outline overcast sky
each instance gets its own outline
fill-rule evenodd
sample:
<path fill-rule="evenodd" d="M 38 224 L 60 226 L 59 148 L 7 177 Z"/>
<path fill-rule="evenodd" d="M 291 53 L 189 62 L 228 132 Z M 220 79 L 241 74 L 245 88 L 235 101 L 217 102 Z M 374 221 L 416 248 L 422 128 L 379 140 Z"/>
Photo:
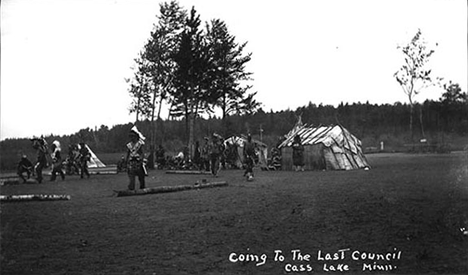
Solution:
<path fill-rule="evenodd" d="M 265 1 L 241 0 L 184 0 L 179 2 L 186 10 L 194 6 L 203 22 L 218 18 L 224 21 L 239 43 L 248 42 L 246 52 L 252 52 L 252 59 L 247 68 L 254 76 L 252 92 L 256 91 L 265 111 L 292 109 L 312 103 L 332 104 L 360 102 L 383 103 L 407 102 L 407 98 L 393 76 L 404 61 L 397 46 L 407 43 L 420 27 L 425 39 L 435 50 L 429 65 L 432 69 L 432 74 L 460 84 L 463 90 L 467 91 L 467 0 L 367 0 L 334 0 L 315 1 L 311 0 Z M 28 137 L 52 134 L 71 134 L 88 127 L 110 126 L 132 122 L 135 117 L 127 112 L 131 101 L 125 79 L 133 76 L 132 68 L 135 59 L 149 37 L 159 11 L 159 2 L 155 0 L 3 0 L 1 11 L 1 126 L 0 139 L 16 137 Z M 416 100 L 438 99 L 443 91 L 439 89 L 430 89 L 417 96 Z"/>

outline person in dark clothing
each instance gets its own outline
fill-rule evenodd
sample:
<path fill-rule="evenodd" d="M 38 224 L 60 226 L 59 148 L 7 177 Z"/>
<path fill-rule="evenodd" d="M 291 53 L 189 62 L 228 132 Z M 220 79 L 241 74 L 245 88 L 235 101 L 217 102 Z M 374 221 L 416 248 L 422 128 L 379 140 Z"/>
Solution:
<path fill-rule="evenodd" d="M 80 166 L 80 177 L 84 179 L 84 175 L 86 175 L 88 179 L 90 176 L 88 169 L 88 165 L 87 163 L 91 158 L 91 154 L 87 146 L 84 142 L 81 142 L 80 144 L 79 155 L 78 160 L 79 158 Z"/>
<path fill-rule="evenodd" d="M 48 166 L 47 158 L 47 154 L 48 148 L 45 139 L 41 138 L 35 138 L 31 140 L 33 143 L 33 147 L 37 152 L 37 160 L 34 169 L 38 183 L 42 183 L 43 177 L 42 173 L 43 169 L 44 168 Z"/>
<path fill-rule="evenodd" d="M 66 158 L 65 165 L 65 170 L 67 175 L 79 174 L 80 169 L 79 162 L 79 152 L 78 145 L 76 144 L 70 144 L 68 147 L 68 157 Z"/>
<path fill-rule="evenodd" d="M 209 138 L 207 137 L 204 138 L 205 142 L 201 149 L 201 163 L 200 170 L 210 171 L 210 158 L 209 154 L 210 146 Z"/>
<path fill-rule="evenodd" d="M 59 141 L 55 140 L 52 144 L 51 146 L 52 152 L 51 156 L 52 158 L 52 173 L 50 181 L 55 181 L 56 179 L 57 174 L 58 172 L 61 176 L 62 180 L 65 180 L 65 174 L 62 169 L 62 164 L 61 149 Z"/>
<path fill-rule="evenodd" d="M 217 135 L 218 134 L 213 134 L 211 142 L 209 145 L 209 152 L 211 163 L 211 172 L 214 177 L 217 177 L 220 169 L 220 158 L 224 148 L 223 149 L 222 143 L 221 136 Z"/>
<path fill-rule="evenodd" d="M 251 135 L 249 134 L 247 138 L 247 142 L 245 142 L 243 151 L 244 155 L 244 161 L 246 169 L 243 176 L 247 176 L 247 180 L 252 180 L 254 175 L 253 174 L 253 169 L 255 161 L 255 145 L 252 141 Z"/>
<path fill-rule="evenodd" d="M 201 150 L 199 142 L 200 141 L 196 141 L 195 144 L 193 160 L 193 162 L 198 170 L 201 166 Z"/>
<path fill-rule="evenodd" d="M 302 144 L 301 139 L 299 135 L 295 135 L 292 145 L 293 153 L 293 164 L 296 172 L 297 171 L 304 171 L 304 147 Z"/>
<path fill-rule="evenodd" d="M 166 161 L 165 150 L 161 144 L 160 144 L 156 152 L 156 160 L 158 169 L 163 169 L 166 165 Z"/>
<path fill-rule="evenodd" d="M 120 160 L 118 161 L 117 166 L 117 172 L 121 172 L 126 171 L 127 167 L 126 166 L 126 160 L 124 155 L 122 155 Z"/>
<path fill-rule="evenodd" d="M 33 171 L 33 165 L 26 155 L 23 155 L 21 159 L 18 164 L 17 169 L 17 173 L 20 178 L 25 182 L 29 179 Z M 28 174 L 27 175 L 27 178 L 24 177 L 24 173 Z"/>

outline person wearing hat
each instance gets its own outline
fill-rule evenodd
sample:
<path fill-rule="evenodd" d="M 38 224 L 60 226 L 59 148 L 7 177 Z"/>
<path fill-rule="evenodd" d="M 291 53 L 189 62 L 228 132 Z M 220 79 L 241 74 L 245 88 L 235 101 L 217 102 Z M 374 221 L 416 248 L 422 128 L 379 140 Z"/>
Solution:
<path fill-rule="evenodd" d="M 129 179 L 128 190 L 135 190 L 135 184 L 136 178 L 137 176 L 140 184 L 140 189 L 145 189 L 145 178 L 146 174 L 145 163 L 145 159 L 143 147 L 144 147 L 144 137 L 138 130 L 135 125 L 130 131 L 129 135 L 130 141 L 126 144 L 127 150 L 126 160 L 127 164 L 127 171 Z"/>
<path fill-rule="evenodd" d="M 27 157 L 26 155 L 22 155 L 21 159 L 18 164 L 17 169 L 17 173 L 20 178 L 25 182 L 29 179 L 31 175 L 33 170 L 33 166 L 31 162 Z M 25 178 L 23 173 L 26 173 L 27 175 L 27 179 Z"/>
<path fill-rule="evenodd" d="M 55 181 L 58 172 L 61 176 L 62 180 L 65 180 L 65 175 L 62 169 L 62 168 L 61 147 L 59 141 L 55 140 L 52 144 L 51 146 L 52 152 L 51 156 L 52 160 L 52 173 L 50 181 Z"/>

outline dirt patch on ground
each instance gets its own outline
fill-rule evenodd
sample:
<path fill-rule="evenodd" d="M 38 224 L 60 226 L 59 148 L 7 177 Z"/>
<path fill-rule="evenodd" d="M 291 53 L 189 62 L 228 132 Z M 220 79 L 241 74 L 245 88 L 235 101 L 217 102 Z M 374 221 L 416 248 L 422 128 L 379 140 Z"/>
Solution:
<path fill-rule="evenodd" d="M 220 177 L 216 179 L 201 175 L 170 175 L 160 171 L 150 171 L 147 187 L 190 184 L 205 178 L 209 181 L 227 181 L 229 186 L 225 187 L 129 197 L 115 197 L 112 191 L 125 189 L 128 181 L 125 174 L 96 176 L 82 180 L 77 177 L 69 177 L 64 181 L 8 186 L 1 186 L 1 194 L 64 194 L 72 196 L 70 201 L 1 203 L 1 274 L 255 274 L 324 273 L 331 269 L 349 269 L 348 274 L 365 273 L 421 273 L 468 274 L 468 236 L 462 235 L 461 228 L 468 227 L 468 163 L 465 154 L 430 155 L 376 154 L 368 157 L 373 169 L 356 171 L 272 172 L 257 171 L 255 181 L 246 183 L 240 170 L 222 171 Z"/>

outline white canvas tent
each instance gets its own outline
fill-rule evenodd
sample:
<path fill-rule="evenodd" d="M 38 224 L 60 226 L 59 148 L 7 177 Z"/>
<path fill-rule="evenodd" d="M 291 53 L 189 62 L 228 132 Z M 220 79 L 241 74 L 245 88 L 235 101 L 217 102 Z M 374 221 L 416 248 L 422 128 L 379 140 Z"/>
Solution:
<path fill-rule="evenodd" d="M 91 155 L 91 157 L 87 164 L 89 168 L 99 168 L 106 167 L 106 165 L 100 160 L 99 159 L 96 155 L 86 143 L 85 145 L 86 147 L 89 151 Z M 80 146 L 79 144 L 78 146 Z"/>
<path fill-rule="evenodd" d="M 282 170 L 292 170 L 292 143 L 295 136 L 299 135 L 304 146 L 305 166 L 305 170 L 349 170 L 370 167 L 361 147 L 361 141 L 353 135 L 346 129 L 340 125 L 314 127 L 303 124 L 297 125 L 286 135 L 286 139 L 281 143 L 279 147 L 282 153 Z"/>

